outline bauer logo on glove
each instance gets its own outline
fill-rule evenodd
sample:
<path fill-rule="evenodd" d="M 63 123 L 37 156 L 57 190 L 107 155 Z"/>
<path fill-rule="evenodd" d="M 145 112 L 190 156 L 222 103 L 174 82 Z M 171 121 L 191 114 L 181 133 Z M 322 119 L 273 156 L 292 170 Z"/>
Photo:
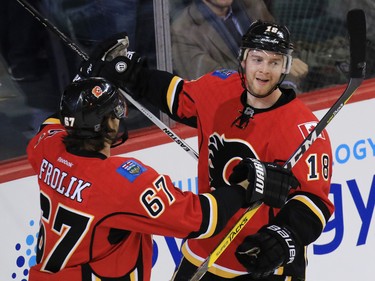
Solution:
<path fill-rule="evenodd" d="M 247 236 L 244 240 L 238 247 L 236 251 L 236 256 L 238 260 L 248 271 L 253 278 L 264 278 L 270 275 L 279 267 L 293 262 L 297 253 L 297 248 L 301 249 L 300 243 L 292 231 L 285 226 L 281 226 L 274 224 L 264 226 L 255 234 Z"/>

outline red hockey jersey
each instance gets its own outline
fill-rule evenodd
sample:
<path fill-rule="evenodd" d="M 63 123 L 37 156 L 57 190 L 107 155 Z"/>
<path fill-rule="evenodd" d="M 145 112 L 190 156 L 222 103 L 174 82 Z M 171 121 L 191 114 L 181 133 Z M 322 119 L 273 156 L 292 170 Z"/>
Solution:
<path fill-rule="evenodd" d="M 250 107 L 246 110 L 252 110 L 248 125 L 241 129 L 234 124 L 244 109 L 246 102 L 246 93 L 243 88 L 238 73 L 230 70 L 220 70 L 206 75 L 194 81 L 183 81 L 177 77 L 172 78 L 165 100 L 165 106 L 171 116 L 182 120 L 193 117 L 197 117 L 199 156 L 198 187 L 200 192 L 208 192 L 208 186 L 215 188 L 228 184 L 228 178 L 234 165 L 243 157 L 254 157 L 266 162 L 278 161 L 281 165 L 292 155 L 318 121 L 311 111 L 296 97 L 294 91 L 282 89 L 283 94 L 280 100 L 269 109 L 261 110 Z M 262 226 L 269 223 L 274 216 L 291 226 L 300 236 L 303 244 L 307 245 L 317 239 L 331 215 L 334 208 L 328 197 L 330 187 L 332 160 L 330 140 L 327 132 L 323 131 L 319 137 L 293 168 L 293 172 L 302 186 L 292 193 L 289 200 L 277 216 L 278 210 L 273 210 L 264 205 L 258 211 L 212 267 L 209 271 L 220 276 L 230 278 L 247 273 L 245 268 L 235 259 L 234 252 L 245 236 L 253 234 Z M 241 209 L 232 219 L 220 234 L 204 241 L 191 240 L 184 244 L 182 250 L 185 257 L 198 267 L 239 219 L 243 212 Z M 305 255 L 301 252 L 294 263 L 278 270 L 275 274 L 280 274 L 305 277 Z"/>
<path fill-rule="evenodd" d="M 44 124 L 41 130 L 30 142 L 27 148 L 28 158 L 36 174 L 40 188 L 41 216 L 41 223 L 37 246 L 37 264 L 30 269 L 29 280 L 100 280 L 96 278 L 118 278 L 115 280 L 150 280 L 152 261 L 152 234 L 182 238 L 189 237 L 205 238 L 215 233 L 219 224 L 224 225 L 226 221 L 219 221 L 220 210 L 215 208 L 218 204 L 215 196 L 209 194 L 198 196 L 190 192 L 183 192 L 174 186 L 168 176 L 158 174 L 155 170 L 136 159 L 112 156 L 107 158 L 98 152 L 85 152 L 73 154 L 67 152 L 62 140 L 66 132 L 56 119 L 50 118 Z M 242 206 L 244 193 L 243 188 L 238 188 L 240 191 L 236 205 L 229 217 Z M 224 206 L 227 211 L 229 206 Z"/>

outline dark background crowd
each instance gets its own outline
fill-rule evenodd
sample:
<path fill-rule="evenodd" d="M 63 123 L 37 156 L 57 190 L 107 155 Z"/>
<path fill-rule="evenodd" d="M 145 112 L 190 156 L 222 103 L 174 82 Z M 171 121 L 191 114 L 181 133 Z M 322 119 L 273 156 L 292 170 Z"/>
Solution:
<path fill-rule="evenodd" d="M 26 144 L 44 118 L 58 109 L 60 96 L 65 86 L 69 84 L 77 71 L 81 58 L 53 33 L 42 25 L 15 0 L 4 0 L 0 14 L 0 162 L 24 156 Z M 312 0 L 301 1 L 295 0 L 262 1 L 256 0 L 234 0 L 229 2 L 231 14 L 225 15 L 223 22 L 214 22 L 215 27 L 220 36 L 224 36 L 232 27 L 233 40 L 222 40 L 232 42 L 232 46 L 223 46 L 223 50 L 228 47 L 228 60 L 221 63 L 217 58 L 213 67 L 236 68 L 236 54 L 229 51 L 236 48 L 236 42 L 247 25 L 257 18 L 275 21 L 286 26 L 290 29 L 295 47 L 294 58 L 308 66 L 308 71 L 300 76 L 294 86 L 299 94 L 347 83 L 349 49 L 345 23 L 347 11 L 353 8 L 363 8 L 366 13 L 368 42 L 367 47 L 367 79 L 375 77 L 375 36 L 373 27 L 375 16 L 375 3 L 371 0 L 360 0 L 356 1 Z M 179 28 L 186 19 L 187 10 L 194 11 L 194 5 L 200 7 L 202 0 L 110 0 L 27 0 L 47 19 L 88 54 L 97 43 L 117 32 L 127 31 L 130 42 L 129 48 L 147 57 L 149 67 L 162 68 L 172 67 L 176 74 L 189 79 L 199 74 L 210 70 L 193 64 L 193 59 L 189 64 L 179 63 L 181 58 L 190 59 L 189 53 L 181 52 L 183 48 L 176 43 L 182 34 Z M 139 110 L 130 110 L 129 123 L 130 130 L 137 130 L 153 125 Z M 190 70 L 198 70 L 197 74 L 186 72 L 183 68 Z M 158 112 L 148 105 L 144 105 L 158 116 Z M 207 15 L 216 11 L 207 10 Z M 292 76 L 289 81 L 296 81 Z"/>

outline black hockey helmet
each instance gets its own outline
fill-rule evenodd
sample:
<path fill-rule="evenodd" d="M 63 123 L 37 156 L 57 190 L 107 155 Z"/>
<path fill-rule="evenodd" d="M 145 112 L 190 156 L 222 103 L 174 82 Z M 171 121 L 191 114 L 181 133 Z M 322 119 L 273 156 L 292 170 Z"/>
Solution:
<path fill-rule="evenodd" d="M 60 118 L 61 122 L 67 130 L 70 135 L 80 138 L 94 138 L 100 136 L 106 136 L 107 132 L 103 121 L 112 114 L 121 121 L 127 116 L 127 108 L 125 100 L 121 93 L 118 91 L 117 87 L 112 84 L 104 78 L 93 77 L 79 80 L 70 84 L 65 90 L 62 96 L 60 104 Z"/>
<path fill-rule="evenodd" d="M 253 49 L 269 51 L 281 54 L 286 56 L 285 69 L 284 74 L 289 73 L 291 65 L 292 59 L 291 55 L 293 50 L 293 45 L 290 40 L 290 32 L 286 26 L 279 25 L 275 23 L 265 22 L 258 20 L 251 24 L 249 28 L 242 38 L 239 55 L 239 62 L 243 61 L 246 57 L 248 49 Z"/>

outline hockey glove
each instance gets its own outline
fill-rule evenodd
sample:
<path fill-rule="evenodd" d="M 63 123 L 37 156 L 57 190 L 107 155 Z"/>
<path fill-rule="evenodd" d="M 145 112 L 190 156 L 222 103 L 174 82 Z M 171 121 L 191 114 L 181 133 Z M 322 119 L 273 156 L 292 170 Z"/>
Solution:
<path fill-rule="evenodd" d="M 294 236 L 287 228 L 274 225 L 263 226 L 256 234 L 246 237 L 242 243 L 238 247 L 236 251 L 236 257 L 241 264 L 247 269 L 252 278 L 263 278 L 271 274 L 279 267 L 293 262 L 297 251 L 297 245 Z"/>
<path fill-rule="evenodd" d="M 238 165 L 233 168 L 233 171 L 229 178 L 230 184 L 235 184 L 244 180 L 247 179 L 250 183 L 247 189 L 247 203 L 251 205 L 253 203 L 260 200 L 271 207 L 280 208 L 285 204 L 289 192 L 291 188 L 295 189 L 299 186 L 299 182 L 292 173 L 292 172 L 275 163 L 262 162 L 253 158 L 244 158 Z"/>
<path fill-rule="evenodd" d="M 142 85 L 141 85 L 140 73 L 143 68 L 147 68 L 147 64 L 146 59 L 135 52 L 127 51 L 126 56 L 119 56 L 109 62 L 106 62 L 102 68 L 99 73 L 101 77 L 103 77 L 107 79 L 119 87 L 126 90 L 130 95 L 136 99 L 139 99 L 141 96 L 140 89 Z"/>
<path fill-rule="evenodd" d="M 111 61 L 118 56 L 126 55 L 129 44 L 128 36 L 126 32 L 122 32 L 114 35 L 100 43 L 95 47 L 87 61 L 82 61 L 80 67 L 79 72 L 76 76 L 73 81 L 75 81 L 83 78 L 94 77 L 100 76 L 100 73 L 106 61 Z"/>

